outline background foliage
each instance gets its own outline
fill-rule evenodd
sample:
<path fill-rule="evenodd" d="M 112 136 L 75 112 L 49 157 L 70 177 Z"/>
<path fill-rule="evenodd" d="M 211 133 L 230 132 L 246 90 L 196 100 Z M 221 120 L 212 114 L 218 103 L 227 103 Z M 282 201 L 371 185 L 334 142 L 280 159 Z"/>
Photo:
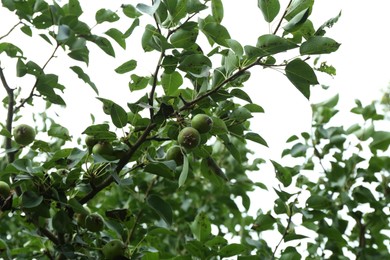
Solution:
<path fill-rule="evenodd" d="M 243 46 L 238 39 L 232 39 L 225 25 L 222 0 L 162 0 L 122 5 L 116 10 L 105 9 L 104 3 L 96 13 L 94 23 L 83 20 L 84 3 L 77 0 L 49 3 L 42 0 L 2 0 L 2 6 L 18 17 L 19 22 L 0 38 L 1 81 L 7 95 L 2 101 L 8 115 L 3 117 L 1 133 L 5 140 L 0 163 L 0 180 L 10 183 L 12 191 L 8 197 L 0 197 L 0 255 L 5 259 L 103 259 L 102 249 L 110 240 L 119 239 L 125 244 L 125 253 L 116 259 L 219 259 L 233 257 L 240 259 L 324 259 L 349 259 L 351 254 L 360 259 L 386 259 L 389 255 L 389 211 L 390 133 L 380 129 L 389 108 L 389 97 L 387 92 L 382 100 L 365 105 L 357 101 L 351 112 L 360 116 L 355 125 L 349 126 L 334 125 L 332 120 L 337 113 L 338 96 L 312 106 L 313 122 L 311 131 L 290 137 L 282 156 L 289 160 L 271 161 L 278 182 L 271 188 L 247 178 L 248 172 L 257 171 L 264 161 L 247 148 L 250 141 L 267 147 L 267 142 L 250 127 L 251 118 L 264 110 L 246 92 L 244 85 L 257 68 L 279 69 L 300 93 L 309 100 L 312 86 L 319 84 L 317 73 L 335 74 L 335 68 L 323 61 L 320 55 L 336 52 L 340 44 L 326 35 L 326 31 L 338 21 L 339 15 L 320 25 L 313 24 L 309 19 L 315 1 L 258 1 L 258 7 L 267 23 L 275 24 L 273 30 L 258 37 L 257 44 Z M 144 31 L 139 41 L 145 53 L 157 53 L 156 65 L 151 75 L 137 73 L 138 61 L 131 58 L 114 68 L 115 73 L 128 77 L 130 94 L 142 93 L 125 107 L 100 95 L 93 73 L 86 72 L 93 53 L 115 57 L 117 48 L 128 50 L 128 42 L 135 29 Z M 109 121 L 94 122 L 81 133 L 71 133 L 46 112 L 66 105 L 62 75 L 49 72 L 47 66 L 56 58 L 71 61 L 72 65 L 62 69 L 73 72 L 74 81 L 81 79 L 95 92 L 102 104 L 102 109 L 95 114 L 107 114 Z M 201 144 L 191 151 L 183 149 L 183 164 L 166 159 L 168 148 L 177 145 L 178 131 L 188 125 L 195 114 L 207 114 L 214 120 L 211 131 L 201 136 Z M 40 38 L 53 53 L 41 64 L 26 57 L 18 42 L 9 42 L 7 37 L 19 30 L 32 39 Z M 21 146 L 14 141 L 12 129 L 23 120 L 28 110 L 43 101 L 47 106 L 33 114 L 38 137 L 31 145 Z M 255 216 L 248 213 L 253 202 L 263 198 L 249 197 L 249 193 L 259 188 L 278 195 L 273 209 L 268 212 L 258 211 Z M 93 152 L 84 141 L 87 135 L 111 144 L 114 150 L 108 157 Z M 96 232 L 87 227 L 85 217 L 98 213 L 104 221 L 103 229 Z M 276 246 L 269 245 L 267 238 L 270 230 L 281 239 Z M 17 87 L 9 79 L 14 76 L 27 79 L 25 85 Z M 110 28 L 102 33 L 95 32 L 108 24 Z M 119 21 L 126 21 L 127 27 L 117 26 Z"/>

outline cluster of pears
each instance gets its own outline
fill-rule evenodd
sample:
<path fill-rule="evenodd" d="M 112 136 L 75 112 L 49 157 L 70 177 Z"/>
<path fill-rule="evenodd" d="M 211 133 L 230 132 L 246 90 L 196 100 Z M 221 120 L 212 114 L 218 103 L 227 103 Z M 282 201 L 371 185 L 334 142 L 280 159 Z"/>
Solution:
<path fill-rule="evenodd" d="M 213 121 L 211 117 L 205 114 L 196 114 L 191 120 L 191 126 L 187 126 L 182 129 L 178 134 L 177 141 L 180 146 L 173 146 L 169 148 L 166 154 L 166 159 L 175 161 L 177 165 L 183 165 L 183 158 L 182 149 L 183 147 L 186 151 L 190 151 L 195 148 L 199 146 L 201 142 L 201 135 L 207 133 L 211 130 L 213 125 Z"/>
<path fill-rule="evenodd" d="M 85 212 L 81 213 L 76 213 L 75 215 L 77 223 L 82 227 L 86 229 L 91 232 L 99 232 L 103 230 L 104 226 L 104 222 L 103 218 L 100 214 L 96 213 L 90 213 L 89 210 L 85 208 Z M 121 256 L 125 255 L 125 249 L 126 249 L 125 245 L 121 240 L 117 239 L 113 239 L 104 245 L 101 249 L 105 259 L 116 259 Z"/>

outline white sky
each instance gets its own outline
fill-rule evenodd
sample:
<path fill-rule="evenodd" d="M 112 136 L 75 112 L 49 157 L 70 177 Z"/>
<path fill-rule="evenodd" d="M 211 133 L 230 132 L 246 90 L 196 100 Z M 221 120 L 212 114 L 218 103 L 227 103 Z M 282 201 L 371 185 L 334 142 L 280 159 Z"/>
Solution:
<path fill-rule="evenodd" d="M 333 77 L 318 74 L 321 83 L 330 86 L 329 90 L 323 92 L 319 86 L 312 88 L 312 101 L 319 102 L 340 92 L 340 110 L 339 121 L 350 125 L 351 118 L 347 113 L 353 106 L 355 98 L 360 99 L 366 104 L 381 97 L 382 93 L 389 83 L 390 77 L 389 61 L 390 57 L 390 41 L 388 30 L 390 23 L 390 2 L 386 0 L 365 1 L 347 0 L 328 0 L 324 1 L 316 1 L 311 18 L 316 28 L 329 19 L 338 15 L 342 11 L 341 19 L 329 31 L 327 35 L 342 44 L 337 52 L 321 57 L 337 69 L 337 75 Z M 259 157 L 278 159 L 285 146 L 286 139 L 293 134 L 298 134 L 303 131 L 309 131 L 311 123 L 311 113 L 310 104 L 281 73 L 269 69 L 253 68 L 251 80 L 246 83 L 246 88 L 254 102 L 259 104 L 266 110 L 265 114 L 257 114 L 253 121 L 252 130 L 263 136 L 270 146 L 269 150 L 258 145 L 252 145 Z M 118 55 L 116 59 L 107 56 L 95 47 L 91 47 L 91 52 L 99 55 L 91 55 L 89 68 L 85 68 L 84 64 L 78 63 L 87 72 L 98 87 L 102 97 L 110 99 L 126 107 L 126 103 L 136 100 L 135 96 L 145 92 L 131 93 L 128 89 L 128 75 L 118 75 L 112 70 L 126 61 L 132 59 L 138 60 L 138 69 L 134 72 L 143 75 L 153 73 L 156 62 L 156 53 L 144 54 L 138 43 L 144 30 L 139 26 L 127 42 L 127 50 L 123 52 L 113 43 Z M 66 86 L 66 101 L 68 105 L 67 110 L 55 109 L 60 116 L 60 120 L 64 126 L 69 128 L 72 135 L 77 136 L 91 123 L 90 112 L 98 118 L 97 123 L 109 119 L 101 112 L 101 103 L 95 99 L 95 93 L 72 72 L 67 68 L 71 64 L 66 56 L 59 53 L 59 58 L 52 61 L 48 67 L 48 71 L 60 74 L 60 82 Z M 227 27 L 232 37 L 244 45 L 255 45 L 258 36 L 269 32 L 269 26 L 264 21 L 256 0 L 247 1 L 224 1 L 225 15 L 222 24 Z M 39 39 L 33 42 L 30 38 L 17 32 L 5 39 L 20 46 L 28 57 L 39 64 L 43 64 L 49 56 L 53 47 Z M 32 78 L 20 79 L 15 78 L 14 62 L 0 56 L 1 65 L 5 70 L 6 76 L 11 87 L 22 86 L 23 92 L 28 93 L 34 82 Z M 93 16 L 99 5 L 116 10 L 123 1 L 115 0 L 94 2 L 81 0 L 82 4 L 88 2 L 88 12 Z M 0 8 L 0 36 L 6 32 L 17 22 L 4 8 Z M 263 201 L 262 207 L 269 208 L 273 207 L 273 200 Z M 271 168 L 266 168 L 266 172 L 256 173 L 263 176 L 269 174 L 275 176 Z M 31 118 L 24 109 L 26 116 L 19 121 L 31 122 Z M 125 31 L 132 21 L 127 19 L 121 30 Z M 5 111 L 0 109 L 1 123 L 5 121 Z M 0 91 L 0 100 L 7 95 L 1 86 Z M 259 178 L 273 185 L 272 178 Z M 139 2 L 150 3 L 150 1 L 126 1 L 134 5 Z M 289 1 L 284 0 L 280 3 L 283 9 Z M 141 26 L 146 24 L 141 16 Z M 276 27 L 273 22 L 271 28 Z M 95 33 L 99 30 L 97 26 Z"/>

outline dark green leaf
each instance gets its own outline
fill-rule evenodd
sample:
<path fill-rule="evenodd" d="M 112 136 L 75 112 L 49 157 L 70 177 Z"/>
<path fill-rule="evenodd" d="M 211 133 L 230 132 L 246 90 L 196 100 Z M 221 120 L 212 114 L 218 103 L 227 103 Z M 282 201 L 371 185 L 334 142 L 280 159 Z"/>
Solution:
<path fill-rule="evenodd" d="M 272 160 L 271 161 L 271 162 L 273 165 L 274 166 L 277 179 L 286 187 L 288 187 L 292 182 L 292 177 L 290 171 L 286 168 L 282 166 L 278 163 Z"/>
<path fill-rule="evenodd" d="M 219 255 L 223 257 L 229 257 L 237 255 L 245 251 L 247 248 L 245 245 L 233 243 L 225 246 L 219 251 Z"/>
<path fill-rule="evenodd" d="M 170 179 L 174 179 L 174 171 L 173 173 L 174 168 L 171 168 L 167 166 L 168 165 L 161 162 L 157 162 L 159 163 L 150 163 L 145 166 L 144 171 L 166 178 Z"/>
<path fill-rule="evenodd" d="M 33 208 L 38 206 L 42 203 L 43 199 L 43 196 L 36 193 L 34 191 L 28 190 L 29 191 L 25 191 L 22 195 L 22 207 L 25 208 Z"/>
<path fill-rule="evenodd" d="M 319 36 L 315 36 L 310 38 L 300 46 L 300 51 L 301 55 L 325 54 L 327 54 L 336 51 L 339 47 L 341 45 L 334 40 L 330 38 L 326 37 Z"/>
<path fill-rule="evenodd" d="M 131 80 L 129 83 L 129 87 L 131 91 L 133 91 L 140 90 L 146 88 L 149 82 L 150 78 L 148 77 L 141 77 L 135 74 L 132 74 L 131 76 Z"/>
<path fill-rule="evenodd" d="M 123 12 L 127 17 L 132 18 L 137 18 L 143 14 L 139 12 L 138 12 L 134 6 L 130 4 L 124 4 L 126 5 L 122 5 L 122 8 Z"/>
<path fill-rule="evenodd" d="M 56 137 L 67 141 L 71 140 L 68 129 L 62 126 L 57 124 L 52 124 L 54 125 L 51 125 L 49 130 L 48 133 L 49 136 Z"/>
<path fill-rule="evenodd" d="M 80 79 L 81 79 L 86 83 L 91 86 L 91 87 L 95 92 L 98 96 L 99 94 L 99 92 L 95 84 L 91 81 L 89 76 L 85 73 L 84 72 L 80 67 L 76 66 L 74 66 L 70 67 L 70 69 L 77 74 Z"/>
<path fill-rule="evenodd" d="M 250 103 L 252 103 L 252 101 L 248 94 L 244 91 L 241 89 L 236 88 L 234 89 L 229 93 L 232 95 L 246 101 Z"/>
<path fill-rule="evenodd" d="M 183 79 L 180 73 L 176 71 L 173 71 L 175 72 L 169 74 L 163 73 L 161 77 L 161 84 L 163 87 L 165 94 L 169 96 L 175 95 L 180 86 L 183 84 Z"/>
<path fill-rule="evenodd" d="M 204 55 L 202 54 L 194 54 L 190 55 L 187 55 L 179 65 L 179 69 L 185 72 L 189 72 L 197 75 L 201 73 L 204 69 L 211 68 L 212 64 L 210 59 Z"/>
<path fill-rule="evenodd" d="M 123 74 L 129 72 L 133 70 L 137 67 L 137 61 L 135 60 L 129 60 L 121 65 L 115 69 L 115 72 L 119 74 Z"/>
<path fill-rule="evenodd" d="M 221 23 L 222 20 L 224 15 L 224 11 L 223 7 L 222 0 L 211 0 L 211 6 L 213 18 L 214 18 L 216 22 Z"/>
<path fill-rule="evenodd" d="M 198 34 L 198 28 L 194 27 L 196 28 L 190 28 L 190 30 L 178 29 L 175 33 L 174 32 L 170 38 L 170 41 L 174 47 L 179 48 L 188 48 L 195 44 Z"/>
<path fill-rule="evenodd" d="M 156 212 L 168 225 L 172 225 L 173 218 L 173 214 L 171 206 L 164 200 L 159 196 L 154 194 L 148 196 L 146 200 L 149 206 L 156 211 Z"/>
<path fill-rule="evenodd" d="M 314 209 L 320 210 L 325 209 L 331 206 L 331 202 L 328 198 L 318 195 L 316 195 L 314 194 L 307 199 L 306 203 L 307 207 Z"/>
<path fill-rule="evenodd" d="M 119 16 L 114 12 L 110 10 L 106 9 L 101 9 L 97 11 L 95 15 L 96 22 L 99 24 L 105 22 L 109 22 L 111 23 L 119 20 Z"/>
<path fill-rule="evenodd" d="M 268 145 L 266 141 L 258 134 L 257 133 L 249 132 L 250 133 L 246 133 L 244 137 L 247 139 L 260 144 L 265 146 L 268 147 Z"/>
<path fill-rule="evenodd" d="M 125 127 L 127 124 L 127 112 L 120 106 L 115 103 L 113 103 L 111 107 L 110 115 L 113 123 L 116 127 L 121 128 Z"/>
<path fill-rule="evenodd" d="M 52 221 L 52 225 L 54 229 L 55 230 L 60 233 L 72 233 L 73 229 L 73 227 L 72 220 L 71 220 L 66 212 L 62 210 L 60 210 L 53 216 Z"/>
<path fill-rule="evenodd" d="M 275 223 L 276 223 L 276 219 L 270 214 L 261 214 L 256 218 L 255 222 L 252 227 L 255 231 L 259 232 L 267 230 L 272 230 Z"/>
<path fill-rule="evenodd" d="M 280 5 L 279 0 L 258 0 L 258 6 L 262 12 L 265 20 L 267 22 L 271 23 L 278 14 L 280 10 Z"/>
<path fill-rule="evenodd" d="M 373 140 L 370 144 L 371 151 L 372 150 L 379 150 L 386 151 L 388 148 L 390 144 L 390 132 L 388 131 L 376 131 L 372 136 Z"/>
<path fill-rule="evenodd" d="M 263 35 L 258 38 L 257 44 L 256 46 L 269 55 L 271 55 L 286 51 L 290 49 L 292 49 L 298 47 L 296 44 L 286 39 L 276 35 L 270 34 L 266 34 L 268 35 Z"/>
<path fill-rule="evenodd" d="M 122 32 L 115 28 L 111 28 L 104 33 L 109 36 L 114 40 L 124 49 L 126 49 L 126 43 L 125 38 L 126 38 Z"/>
<path fill-rule="evenodd" d="M 285 67 L 286 76 L 295 87 L 308 99 L 310 98 L 310 85 L 314 85 L 319 83 L 316 76 L 312 68 L 305 62 L 300 59 L 295 59 L 287 64 L 286 69 Z"/>
<path fill-rule="evenodd" d="M 287 10 L 286 17 L 285 15 L 286 20 L 290 20 L 302 11 L 307 9 L 311 9 L 314 3 L 314 0 L 295 0 L 297 1 L 292 1 L 292 3 Z"/>
<path fill-rule="evenodd" d="M 286 24 L 283 28 L 285 31 L 289 32 L 293 32 L 299 29 L 306 21 L 309 16 L 311 10 L 309 8 L 305 10 L 304 10 L 299 13 Z"/>

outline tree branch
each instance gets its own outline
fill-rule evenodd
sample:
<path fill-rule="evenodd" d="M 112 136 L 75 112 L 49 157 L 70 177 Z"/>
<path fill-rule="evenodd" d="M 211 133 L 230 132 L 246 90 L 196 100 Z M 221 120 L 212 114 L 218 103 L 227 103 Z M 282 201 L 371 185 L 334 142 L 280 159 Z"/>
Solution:
<path fill-rule="evenodd" d="M 138 139 L 136 142 L 130 149 L 120 160 L 118 163 L 116 169 L 115 167 L 115 172 L 119 174 L 120 172 L 125 166 L 129 161 L 133 155 L 137 150 L 146 140 L 149 134 L 156 126 L 156 124 L 152 123 L 148 125 L 148 126 L 143 133 Z M 84 204 L 88 202 L 90 200 L 98 193 L 102 190 L 110 185 L 113 181 L 114 180 L 112 176 L 111 175 L 105 179 L 101 184 L 97 186 L 91 191 L 82 198 L 79 201 L 80 204 Z"/>
<path fill-rule="evenodd" d="M 154 96 L 158 81 L 158 76 L 162 60 L 164 57 L 166 52 L 162 51 L 158 61 L 157 64 L 155 71 L 153 75 L 153 83 L 151 91 L 149 97 L 150 113 L 150 117 L 153 122 L 154 113 L 153 106 L 154 100 Z"/>
<path fill-rule="evenodd" d="M 212 89 L 192 100 L 184 103 L 184 105 L 178 110 L 179 112 L 190 108 L 197 103 L 202 100 L 217 92 L 224 86 L 228 83 L 232 81 L 241 75 L 246 71 L 255 66 L 260 64 L 260 61 L 262 57 L 259 57 L 256 61 L 243 68 L 238 70 L 234 74 L 227 78 L 214 88 Z"/>
<path fill-rule="evenodd" d="M 13 111 L 15 103 L 14 96 L 14 89 L 10 88 L 6 80 L 3 70 L 4 69 L 0 67 L 0 77 L 2 84 L 4 87 L 7 93 L 8 97 L 8 106 L 7 110 L 6 127 L 7 131 L 12 132 L 13 115 L 14 115 Z M 15 152 L 9 151 L 12 147 L 11 138 L 7 137 L 5 141 L 5 148 L 6 150 L 8 163 L 12 163 L 15 159 Z"/>

